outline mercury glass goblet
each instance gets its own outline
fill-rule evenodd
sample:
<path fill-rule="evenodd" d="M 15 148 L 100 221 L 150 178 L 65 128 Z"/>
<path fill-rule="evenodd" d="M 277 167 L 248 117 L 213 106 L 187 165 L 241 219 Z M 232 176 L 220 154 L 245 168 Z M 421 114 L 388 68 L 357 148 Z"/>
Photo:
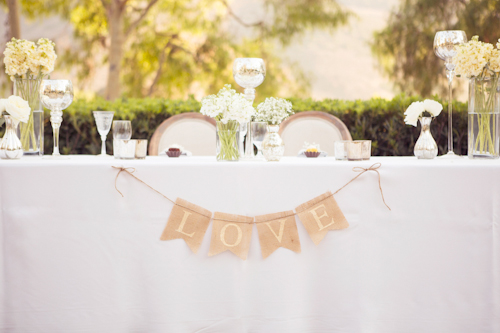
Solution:
<path fill-rule="evenodd" d="M 452 61 L 453 57 L 456 55 L 455 46 L 465 43 L 467 39 L 465 31 L 451 30 L 449 31 L 440 31 L 436 33 L 434 41 L 434 51 L 437 56 L 445 62 L 446 75 L 448 79 L 448 153 L 441 157 L 452 158 L 456 158 L 460 157 L 453 152 L 453 143 L 452 120 L 452 84 L 455 73 L 455 66 Z"/>
<path fill-rule="evenodd" d="M 262 143 L 268 131 L 267 128 L 267 122 L 253 122 L 251 123 L 252 131 L 252 140 L 258 150 L 258 152 L 255 158 L 257 160 L 265 160 L 265 159 L 261 151 Z"/>
<path fill-rule="evenodd" d="M 63 109 L 67 108 L 73 101 L 73 87 L 70 80 L 43 80 L 40 86 L 40 98 L 43 106 L 51 110 L 50 115 L 51 115 L 50 119 L 53 130 L 54 147 L 52 156 L 46 156 L 45 159 L 67 159 L 69 157 L 61 156 L 59 150 L 59 132 L 62 121 Z"/>
<path fill-rule="evenodd" d="M 253 103 L 255 96 L 255 88 L 259 86 L 264 81 L 266 73 L 265 65 L 263 59 L 257 58 L 238 58 L 234 60 L 233 69 L 233 76 L 237 84 L 245 89 L 244 91 L 246 99 Z M 247 131 L 245 145 L 245 160 L 249 160 L 253 159 L 253 149 L 251 129 L 251 125 L 250 121 L 247 125 Z"/>
<path fill-rule="evenodd" d="M 111 127 L 114 114 L 114 111 L 92 111 L 95 119 L 99 135 L 100 133 L 102 143 L 101 148 L 101 154 L 97 155 L 100 157 L 111 157 L 106 154 L 106 139 Z"/>

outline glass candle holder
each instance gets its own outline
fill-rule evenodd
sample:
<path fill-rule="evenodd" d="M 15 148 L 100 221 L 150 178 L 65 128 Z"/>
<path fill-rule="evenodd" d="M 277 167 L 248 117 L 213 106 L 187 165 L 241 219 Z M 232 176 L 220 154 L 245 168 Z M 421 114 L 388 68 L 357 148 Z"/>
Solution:
<path fill-rule="evenodd" d="M 335 144 L 335 159 L 338 160 L 347 160 L 348 150 L 348 146 L 351 141 L 344 141 L 340 140 L 342 141 L 336 141 Z"/>
<path fill-rule="evenodd" d="M 362 154 L 363 143 L 359 141 L 352 141 L 348 143 L 348 152 L 347 159 L 350 161 L 360 161 L 363 159 Z"/>
<path fill-rule="evenodd" d="M 354 142 L 361 142 L 362 146 L 362 160 L 369 160 L 371 156 L 371 140 L 357 140 Z"/>
<path fill-rule="evenodd" d="M 135 158 L 138 159 L 145 159 L 147 154 L 147 148 L 148 140 L 134 140 L 132 141 L 136 141 L 135 150 Z"/>
<path fill-rule="evenodd" d="M 114 142 L 114 154 L 115 158 L 120 159 L 134 159 L 135 157 L 136 145 L 136 141 L 138 140 L 125 140 L 115 139 Z"/>

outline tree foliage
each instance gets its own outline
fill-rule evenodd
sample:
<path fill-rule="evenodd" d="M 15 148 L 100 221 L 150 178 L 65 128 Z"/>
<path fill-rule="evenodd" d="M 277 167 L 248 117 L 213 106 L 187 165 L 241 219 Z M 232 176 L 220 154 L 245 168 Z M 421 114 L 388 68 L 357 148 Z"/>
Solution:
<path fill-rule="evenodd" d="M 396 87 L 405 93 L 416 93 L 426 97 L 434 93 L 444 92 L 447 86 L 444 74 L 444 62 L 433 53 L 433 41 L 436 32 L 442 30 L 464 30 L 469 38 L 475 35 L 479 35 L 481 40 L 486 42 L 495 43 L 500 36 L 500 1 L 496 0 L 401 0 L 399 7 L 391 12 L 387 26 L 382 30 L 375 33 L 373 41 L 371 45 L 373 54 L 377 57 L 384 73 L 393 80 Z"/>
<path fill-rule="evenodd" d="M 57 14 L 70 21 L 74 28 L 74 36 L 81 46 L 77 49 L 57 50 L 62 64 L 78 70 L 79 81 L 88 83 L 96 69 L 108 63 L 110 58 L 110 4 L 114 2 L 123 7 L 123 19 L 122 32 L 124 36 L 120 80 L 123 84 L 122 95 L 129 97 L 158 97 L 179 98 L 195 92 L 214 93 L 225 83 L 232 82 L 232 62 L 237 57 L 261 57 L 266 61 L 268 75 L 259 90 L 260 97 L 270 94 L 297 95 L 305 94 L 309 86 L 307 79 L 298 66 L 281 59 L 279 50 L 312 29 L 323 29 L 333 31 L 340 26 L 346 24 L 353 14 L 343 8 L 334 0 L 265 0 L 254 5 L 263 6 L 265 14 L 254 22 L 247 22 L 234 12 L 228 0 L 84 0 L 72 1 L 56 0 L 48 2 L 41 0 L 21 0 L 23 13 L 30 17 Z M 246 32 L 244 37 L 234 35 L 231 28 L 236 24 L 245 27 Z"/>

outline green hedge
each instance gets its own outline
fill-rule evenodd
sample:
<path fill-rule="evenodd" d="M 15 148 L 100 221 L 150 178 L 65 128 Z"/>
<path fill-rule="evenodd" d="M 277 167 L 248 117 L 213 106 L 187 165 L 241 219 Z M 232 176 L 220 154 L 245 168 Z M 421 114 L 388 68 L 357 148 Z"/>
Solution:
<path fill-rule="evenodd" d="M 404 124 L 404 111 L 410 103 L 419 98 L 400 95 L 391 100 L 376 98 L 364 101 L 360 100 L 354 101 L 335 100 L 327 99 L 320 101 L 315 101 L 311 99 L 291 99 L 295 112 L 312 110 L 328 112 L 338 117 L 346 124 L 350 131 L 353 139 L 370 139 L 373 143 L 372 155 L 377 156 L 402 156 L 413 155 L 413 147 L 419 135 L 420 126 L 416 128 Z M 100 150 L 100 140 L 92 113 L 93 110 L 111 110 L 116 111 L 114 119 L 127 119 L 132 121 L 133 127 L 133 138 L 144 139 L 150 139 L 158 125 L 170 116 L 186 112 L 199 111 L 200 103 L 192 98 L 185 100 L 147 99 L 124 99 L 110 102 L 100 98 L 90 100 L 78 99 L 64 112 L 60 138 L 61 153 L 66 154 L 97 154 Z M 453 127 L 455 152 L 462 154 L 467 154 L 467 104 L 454 101 Z M 439 154 L 445 153 L 447 149 L 447 111 L 443 111 L 441 115 L 434 120 L 432 126 L 432 133 L 439 147 Z M 49 113 L 46 109 L 45 120 L 45 152 L 49 155 L 52 151 L 52 130 L 49 120 Z M 108 152 L 112 153 L 112 142 L 110 134 L 107 143 Z M 445 110 L 447 110 L 447 104 L 443 103 Z"/>

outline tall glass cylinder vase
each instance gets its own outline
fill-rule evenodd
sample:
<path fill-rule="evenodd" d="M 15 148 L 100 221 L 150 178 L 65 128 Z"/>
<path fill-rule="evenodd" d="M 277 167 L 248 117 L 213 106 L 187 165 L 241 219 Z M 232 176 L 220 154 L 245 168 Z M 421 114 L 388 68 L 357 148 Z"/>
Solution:
<path fill-rule="evenodd" d="M 44 120 L 44 116 L 43 109 L 40 102 L 39 89 L 42 78 L 30 79 L 23 79 L 19 78 L 14 80 L 14 95 L 19 96 L 28 102 L 31 109 L 31 112 L 27 123 L 20 123 L 17 130 L 17 134 L 23 147 L 24 155 L 43 155 Z"/>
<path fill-rule="evenodd" d="M 471 158 L 499 159 L 500 138 L 499 133 L 500 101 L 499 82 L 498 73 L 494 77 L 482 78 L 471 78 L 469 82 L 468 119 L 468 157 Z"/>
<path fill-rule="evenodd" d="M 236 121 L 229 121 L 225 124 L 218 120 L 216 130 L 216 156 L 218 161 L 238 161 L 239 157 L 239 140 L 240 124 Z"/>

